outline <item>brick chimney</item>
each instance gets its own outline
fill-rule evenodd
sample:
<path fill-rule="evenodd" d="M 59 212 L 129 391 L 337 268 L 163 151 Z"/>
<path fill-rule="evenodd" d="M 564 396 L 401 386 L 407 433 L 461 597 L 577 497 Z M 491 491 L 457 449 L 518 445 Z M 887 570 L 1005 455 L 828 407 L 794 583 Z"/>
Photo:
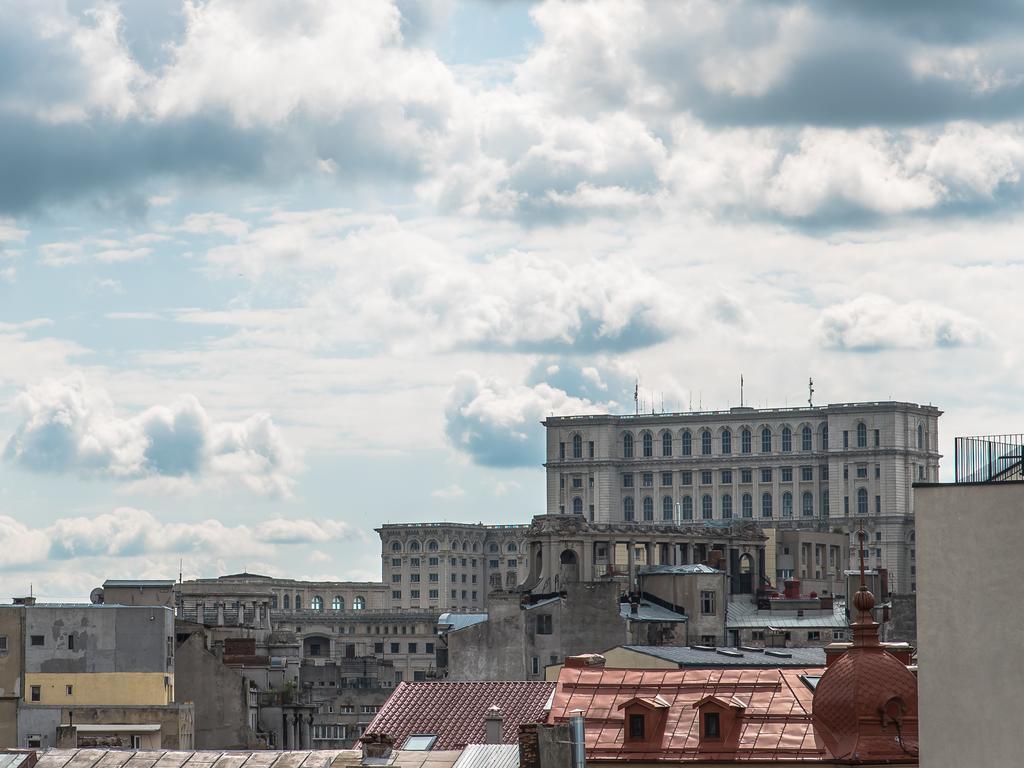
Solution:
<path fill-rule="evenodd" d="M 496 705 L 490 705 L 485 716 L 486 740 L 486 744 L 502 744 L 503 715 L 502 710 Z"/>

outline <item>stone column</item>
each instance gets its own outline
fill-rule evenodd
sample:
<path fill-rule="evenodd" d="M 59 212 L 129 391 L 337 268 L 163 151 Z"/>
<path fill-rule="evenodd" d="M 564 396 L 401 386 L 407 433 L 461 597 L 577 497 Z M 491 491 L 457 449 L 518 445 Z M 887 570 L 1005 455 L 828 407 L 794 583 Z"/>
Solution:
<path fill-rule="evenodd" d="M 310 712 L 303 720 L 303 738 L 304 742 L 303 747 L 305 749 L 313 749 L 312 740 L 312 730 L 313 716 Z"/>
<path fill-rule="evenodd" d="M 301 749 L 299 719 L 300 721 L 300 716 L 297 711 L 293 710 L 292 719 L 292 729 L 291 727 L 292 738 L 291 742 L 293 746 L 290 748 L 293 750 Z"/>
<path fill-rule="evenodd" d="M 629 591 L 634 590 L 634 582 L 636 570 L 635 553 L 636 541 L 632 539 L 628 540 L 628 550 L 627 557 L 628 567 Z"/>
<path fill-rule="evenodd" d="M 225 606 L 223 601 L 216 602 L 217 614 L 217 618 L 216 620 L 217 626 L 224 626 L 225 622 L 225 612 L 224 610 Z"/>

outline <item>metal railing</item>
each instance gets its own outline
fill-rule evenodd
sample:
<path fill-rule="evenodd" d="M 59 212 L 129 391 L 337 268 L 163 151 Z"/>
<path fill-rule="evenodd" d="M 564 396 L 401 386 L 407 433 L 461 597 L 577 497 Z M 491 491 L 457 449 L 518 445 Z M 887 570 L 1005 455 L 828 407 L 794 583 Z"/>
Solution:
<path fill-rule="evenodd" d="M 1024 433 L 1013 434 L 961 437 L 955 438 L 954 452 L 955 468 L 955 482 L 959 484 L 994 482 L 1013 480 L 1024 480 Z"/>

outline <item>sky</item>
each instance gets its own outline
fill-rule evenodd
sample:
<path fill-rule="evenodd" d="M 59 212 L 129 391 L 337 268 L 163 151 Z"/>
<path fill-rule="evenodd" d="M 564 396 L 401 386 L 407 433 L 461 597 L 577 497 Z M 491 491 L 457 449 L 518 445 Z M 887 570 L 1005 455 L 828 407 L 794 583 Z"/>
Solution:
<path fill-rule="evenodd" d="M 1015 0 L 864 2 L 765 0 L 518 2 L 514 0 L 181 1 L 0 0 L 0 594 L 81 600 L 106 578 L 208 577 L 239 570 L 307 579 L 379 579 L 381 523 L 428 521 L 524 523 L 544 511 L 543 418 L 550 414 L 631 412 L 636 381 L 646 410 L 723 409 L 737 404 L 742 373 L 748 405 L 802 405 L 813 376 L 816 404 L 893 399 L 939 406 L 943 477 L 950 478 L 953 436 L 1024 431 L 1021 232 L 1024 158 L 1024 6 Z"/>

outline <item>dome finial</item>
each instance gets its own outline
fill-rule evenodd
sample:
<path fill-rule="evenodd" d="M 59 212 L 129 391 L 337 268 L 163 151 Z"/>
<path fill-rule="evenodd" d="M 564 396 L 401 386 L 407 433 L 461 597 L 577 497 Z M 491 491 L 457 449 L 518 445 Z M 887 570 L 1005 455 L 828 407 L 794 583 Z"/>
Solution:
<path fill-rule="evenodd" d="M 852 625 L 854 645 L 878 645 L 877 626 L 871 612 L 875 605 L 875 597 L 868 589 L 866 579 L 866 571 L 864 557 L 867 535 L 866 531 L 862 528 L 856 533 L 859 544 L 860 586 L 852 601 L 854 607 L 858 612 L 856 620 Z"/>

